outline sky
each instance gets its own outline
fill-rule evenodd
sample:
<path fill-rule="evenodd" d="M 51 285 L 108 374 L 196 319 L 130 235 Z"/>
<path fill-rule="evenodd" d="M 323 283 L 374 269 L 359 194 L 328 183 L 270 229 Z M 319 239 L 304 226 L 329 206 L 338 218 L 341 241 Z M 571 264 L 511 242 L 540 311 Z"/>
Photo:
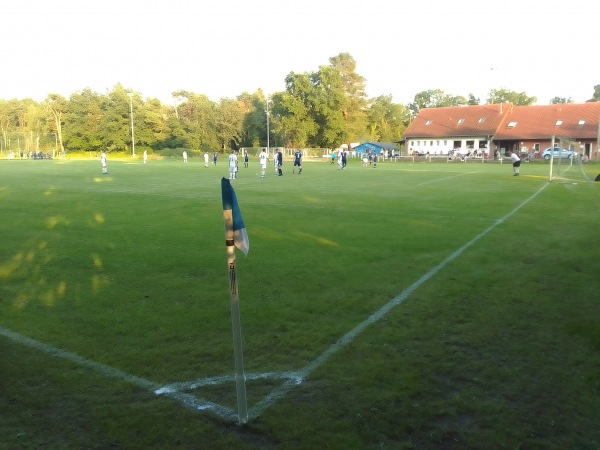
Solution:
<path fill-rule="evenodd" d="M 418 92 L 439 89 L 452 96 L 473 94 L 484 102 L 490 89 L 507 89 L 537 97 L 539 104 L 548 104 L 553 97 L 565 97 L 581 104 L 593 96 L 594 86 L 600 84 L 600 63 L 598 57 L 597 7 L 587 0 L 504 0 L 496 3 L 483 0 L 304 0 L 300 2 L 281 0 L 142 0 L 33 0 L 7 2 L 2 8 L 0 59 L 0 100 L 31 98 L 41 102 L 51 93 L 67 97 L 86 88 L 104 95 L 119 84 L 145 98 L 157 98 L 165 104 L 175 104 L 171 93 L 182 90 L 205 95 L 214 101 L 262 89 L 265 94 L 285 90 L 285 77 L 290 73 L 314 72 L 341 53 L 349 53 L 356 62 L 356 72 L 365 78 L 368 97 L 391 95 L 394 103 L 409 104 Z"/>

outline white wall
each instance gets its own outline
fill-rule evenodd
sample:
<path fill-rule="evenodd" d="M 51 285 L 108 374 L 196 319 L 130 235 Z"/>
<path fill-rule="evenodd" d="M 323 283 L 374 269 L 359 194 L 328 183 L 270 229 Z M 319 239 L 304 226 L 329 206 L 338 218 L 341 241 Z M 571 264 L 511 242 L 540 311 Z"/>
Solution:
<path fill-rule="evenodd" d="M 449 151 L 456 149 L 454 146 L 455 141 L 460 141 L 460 148 L 457 148 L 461 153 L 466 154 L 468 153 L 467 142 L 468 141 L 473 143 L 473 150 L 479 149 L 480 145 L 484 145 L 487 144 L 487 138 L 483 137 L 474 138 L 472 137 L 453 137 L 451 138 L 431 138 L 425 139 L 421 138 L 415 139 L 409 139 L 407 142 L 407 147 L 409 154 L 413 151 L 425 153 L 429 152 L 431 156 L 436 154 L 447 155 Z M 487 149 L 484 150 L 488 153 Z"/>

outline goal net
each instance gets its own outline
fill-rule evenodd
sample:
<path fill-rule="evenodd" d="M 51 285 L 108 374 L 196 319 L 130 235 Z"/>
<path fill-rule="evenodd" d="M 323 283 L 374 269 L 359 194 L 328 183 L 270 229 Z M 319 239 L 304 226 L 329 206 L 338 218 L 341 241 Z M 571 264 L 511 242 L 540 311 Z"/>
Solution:
<path fill-rule="evenodd" d="M 593 182 L 593 178 L 586 173 L 585 166 L 582 155 L 578 150 L 579 146 L 577 142 L 564 137 L 552 136 L 552 150 L 549 160 L 549 181 L 553 182 L 564 183 Z"/>

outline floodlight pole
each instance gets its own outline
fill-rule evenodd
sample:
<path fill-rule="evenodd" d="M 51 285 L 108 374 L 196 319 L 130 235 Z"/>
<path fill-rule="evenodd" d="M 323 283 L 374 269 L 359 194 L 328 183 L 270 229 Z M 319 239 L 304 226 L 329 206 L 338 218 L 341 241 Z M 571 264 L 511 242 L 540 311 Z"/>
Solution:
<path fill-rule="evenodd" d="M 266 117 L 267 137 L 267 155 L 269 155 L 270 145 L 270 126 L 269 121 L 270 123 L 269 116 L 269 96 L 267 93 L 266 102 Z"/>
<path fill-rule="evenodd" d="M 132 147 L 132 157 L 135 157 L 135 147 L 134 126 L 134 121 L 132 103 L 132 98 L 134 94 L 130 92 L 126 94 L 129 96 L 130 110 L 131 127 Z"/>

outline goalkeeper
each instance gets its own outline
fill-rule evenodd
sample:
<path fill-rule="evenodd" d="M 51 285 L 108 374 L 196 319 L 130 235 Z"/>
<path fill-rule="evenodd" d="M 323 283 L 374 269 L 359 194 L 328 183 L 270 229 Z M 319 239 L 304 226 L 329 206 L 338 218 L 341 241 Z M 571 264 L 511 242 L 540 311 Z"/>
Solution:
<path fill-rule="evenodd" d="M 510 157 L 513 163 L 512 165 L 513 167 L 514 176 L 518 176 L 519 174 L 520 167 L 521 161 L 520 157 L 515 153 L 512 151 L 510 151 L 508 156 Z"/>

